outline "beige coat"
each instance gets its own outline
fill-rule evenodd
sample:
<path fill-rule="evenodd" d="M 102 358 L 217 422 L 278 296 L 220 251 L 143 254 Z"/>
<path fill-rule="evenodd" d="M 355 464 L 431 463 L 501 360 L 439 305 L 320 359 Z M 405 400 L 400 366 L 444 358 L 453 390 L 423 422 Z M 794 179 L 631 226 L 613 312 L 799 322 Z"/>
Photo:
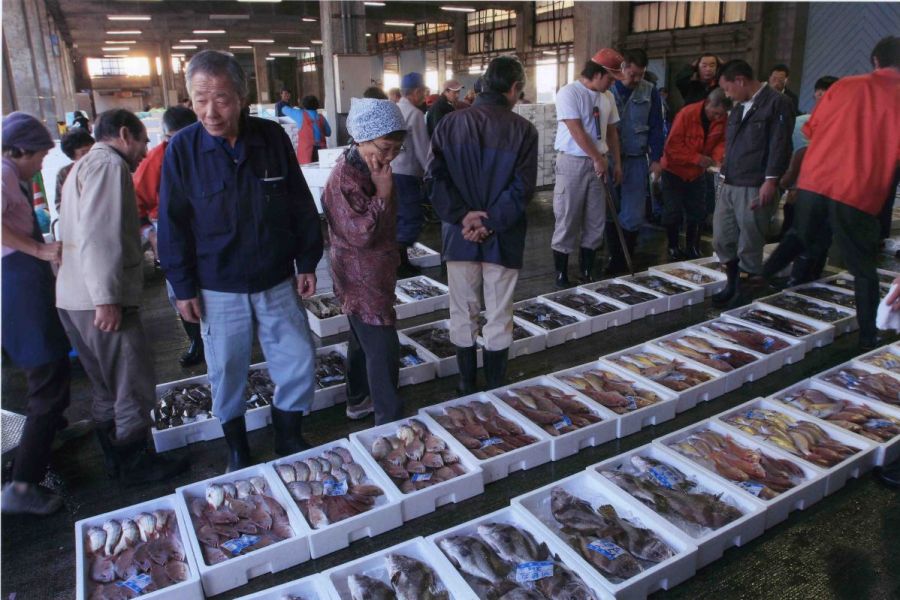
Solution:
<path fill-rule="evenodd" d="M 76 163 L 64 184 L 59 226 L 60 237 L 63 243 L 62 262 L 57 278 L 56 291 L 57 307 L 66 310 L 93 310 L 97 305 L 116 304 L 124 306 L 139 306 L 142 297 L 143 275 L 142 266 L 143 256 L 139 231 L 139 222 L 131 171 L 125 159 L 110 146 L 101 142 L 94 145 L 87 155 Z"/>

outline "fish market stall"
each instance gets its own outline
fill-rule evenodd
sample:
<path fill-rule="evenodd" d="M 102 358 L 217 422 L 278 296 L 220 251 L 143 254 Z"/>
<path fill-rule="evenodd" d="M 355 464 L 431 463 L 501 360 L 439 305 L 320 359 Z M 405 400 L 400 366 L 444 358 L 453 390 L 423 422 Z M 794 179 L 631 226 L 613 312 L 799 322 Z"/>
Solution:
<path fill-rule="evenodd" d="M 588 316 L 577 311 L 558 304 L 549 302 L 541 297 L 514 302 L 514 315 L 527 322 L 546 331 L 546 343 L 547 347 L 558 345 L 568 341 L 584 337 L 592 333 L 592 324 Z"/>
<path fill-rule="evenodd" d="M 659 294 L 667 299 L 667 310 L 676 310 L 686 306 L 702 303 L 705 297 L 705 293 L 702 287 L 696 285 L 677 278 L 670 277 L 663 273 L 647 271 L 630 276 L 621 278 L 621 280 L 638 287 Z"/>
<path fill-rule="evenodd" d="M 665 274 L 668 278 L 673 278 L 704 288 L 706 296 L 710 296 L 720 291 L 726 287 L 727 277 L 720 271 L 687 262 L 676 262 L 649 267 L 649 273 Z"/>
<path fill-rule="evenodd" d="M 612 279 L 583 285 L 582 288 L 631 307 L 631 320 L 637 320 L 649 315 L 660 314 L 668 310 L 668 299 L 664 296 L 648 290 L 639 286 L 633 286 L 621 279 Z"/>
<path fill-rule="evenodd" d="M 631 321 L 631 310 L 628 305 L 608 299 L 582 288 L 577 288 L 550 293 L 539 297 L 559 306 L 576 311 L 588 317 L 591 323 L 591 332 L 596 333 L 602 331 L 612 326 L 623 326 Z"/>

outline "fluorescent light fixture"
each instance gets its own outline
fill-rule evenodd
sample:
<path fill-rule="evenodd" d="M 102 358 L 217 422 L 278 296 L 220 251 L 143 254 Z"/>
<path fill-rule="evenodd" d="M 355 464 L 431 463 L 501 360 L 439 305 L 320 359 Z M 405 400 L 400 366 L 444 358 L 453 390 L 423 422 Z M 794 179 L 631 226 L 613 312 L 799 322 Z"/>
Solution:
<path fill-rule="evenodd" d="M 274 61 L 275 59 L 275 57 L 273 57 L 269 56 L 264 59 L 267 61 Z"/>
<path fill-rule="evenodd" d="M 246 45 L 231 45 L 230 44 L 229 49 L 233 49 L 238 50 L 243 49 L 252 50 L 252 46 Z"/>
<path fill-rule="evenodd" d="M 140 30 L 110 30 L 105 32 L 108 35 L 141 35 L 142 31 Z"/>
<path fill-rule="evenodd" d="M 316 18 L 308 17 L 303 17 L 301 20 L 304 22 L 316 22 L 317 20 Z"/>
<path fill-rule="evenodd" d="M 127 54 L 105 54 L 104 53 L 103 58 L 127 58 Z"/>
<path fill-rule="evenodd" d="M 382 2 L 364 2 L 365 7 L 366 6 L 377 7 L 384 7 L 386 3 Z"/>
<path fill-rule="evenodd" d="M 107 19 L 111 21 L 151 21 L 151 16 L 147 15 L 107 15 Z"/>
<path fill-rule="evenodd" d="M 309 50 L 312 49 L 308 46 L 288 46 L 289 51 L 290 50 Z"/>
<path fill-rule="evenodd" d="M 274 43 L 274 39 L 253 38 L 255 39 L 248 39 L 247 41 L 251 43 L 258 44 L 265 44 Z"/>
<path fill-rule="evenodd" d="M 415 23 L 410 22 L 392 21 L 384 21 L 384 25 L 388 26 L 401 27 L 415 27 Z"/>
<path fill-rule="evenodd" d="M 181 43 L 190 44 L 208 43 L 208 39 L 182 39 L 178 41 Z"/>
<path fill-rule="evenodd" d="M 252 2 L 258 3 L 262 3 L 266 2 L 271 3 L 279 3 L 283 0 L 236 0 L 239 2 L 254 3 Z"/>
<path fill-rule="evenodd" d="M 468 13 L 475 12 L 476 9 L 469 7 L 445 6 L 441 6 L 440 9 L 444 11 L 453 12 L 461 12 Z"/>
<path fill-rule="evenodd" d="M 314 40 L 310 40 L 311 44 L 318 45 L 322 44 L 323 43 L 322 40 L 312 39 Z"/>
<path fill-rule="evenodd" d="M 543 54 L 546 55 L 550 55 L 555 56 L 557 53 L 554 51 L 543 51 Z"/>
<path fill-rule="evenodd" d="M 170 57 L 182 58 L 186 58 L 186 54 L 182 53 L 174 53 L 170 55 L 172 56 Z"/>
<path fill-rule="evenodd" d="M 269 56 L 276 57 L 290 57 L 292 53 L 284 52 L 271 52 L 270 51 Z"/>
<path fill-rule="evenodd" d="M 170 49 L 177 50 L 193 50 L 197 49 L 197 45 L 173 45 Z"/>
<path fill-rule="evenodd" d="M 108 47 L 110 46 L 105 46 L 100 49 L 105 52 L 124 52 L 130 50 L 129 48 L 126 48 L 114 46 Z"/>
<path fill-rule="evenodd" d="M 370 37 L 373 35 L 370 33 L 366 33 L 365 35 L 366 37 Z"/>
<path fill-rule="evenodd" d="M 134 40 L 107 40 L 103 43 L 108 44 L 116 44 L 127 45 L 134 44 L 137 42 Z"/>
<path fill-rule="evenodd" d="M 224 34 L 227 32 L 223 29 L 214 29 L 216 30 L 210 29 L 207 30 L 203 29 L 199 29 L 197 30 L 193 30 L 192 34 L 199 35 L 213 35 Z"/>
<path fill-rule="evenodd" d="M 248 20 L 251 16 L 248 14 L 211 14 L 207 16 L 211 20 Z"/>

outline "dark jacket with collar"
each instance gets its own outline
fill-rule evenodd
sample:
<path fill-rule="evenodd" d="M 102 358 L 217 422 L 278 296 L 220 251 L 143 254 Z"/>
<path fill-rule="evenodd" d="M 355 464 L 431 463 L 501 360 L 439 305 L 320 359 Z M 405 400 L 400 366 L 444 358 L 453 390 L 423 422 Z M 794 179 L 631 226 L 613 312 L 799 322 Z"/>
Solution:
<path fill-rule="evenodd" d="M 426 123 L 429 136 L 433 135 L 435 129 L 442 118 L 455 110 L 454 105 L 448 100 L 444 94 L 441 94 L 428 110 L 426 114 Z"/>
<path fill-rule="evenodd" d="M 443 118 L 436 129 L 431 142 L 431 158 L 426 175 L 431 201 L 442 222 L 443 253 L 445 260 L 485 262 L 516 269 L 522 267 L 526 232 L 526 207 L 536 189 L 538 134 L 533 124 L 511 110 L 505 98 L 499 94 L 487 92 L 478 96 L 471 108 L 452 112 Z M 462 235 L 461 220 L 469 211 L 486 211 L 490 217 L 483 223 L 494 233 L 481 243 L 468 242 Z"/>
<path fill-rule="evenodd" d="M 791 137 L 794 126 L 793 110 L 788 98 L 766 85 L 759 92 L 747 116 L 742 119 L 743 110 L 742 105 L 737 105 L 730 113 L 726 129 L 725 161 L 723 167 L 725 183 L 736 186 L 755 187 L 762 185 L 766 177 L 780 178 L 786 170 L 790 161 L 792 149 Z"/>
<path fill-rule="evenodd" d="M 222 139 L 210 136 L 199 122 L 179 131 L 170 142 L 164 159 L 160 189 L 159 230 L 158 234 L 160 261 L 178 299 L 197 297 L 199 289 L 236 293 L 254 293 L 267 290 L 297 273 L 313 273 L 323 253 L 323 242 L 317 210 L 301 172 L 290 140 L 278 122 L 243 116 L 234 158 L 225 148 Z"/>

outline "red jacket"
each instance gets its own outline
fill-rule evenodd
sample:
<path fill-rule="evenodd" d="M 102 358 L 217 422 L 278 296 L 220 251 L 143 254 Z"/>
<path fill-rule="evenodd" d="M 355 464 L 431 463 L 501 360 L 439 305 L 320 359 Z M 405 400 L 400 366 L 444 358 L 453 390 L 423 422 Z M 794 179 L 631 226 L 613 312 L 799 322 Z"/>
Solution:
<path fill-rule="evenodd" d="M 726 117 L 723 117 L 710 123 L 708 134 L 704 133 L 701 117 L 705 101 L 700 101 L 683 107 L 677 114 L 665 144 L 661 164 L 664 169 L 686 181 L 692 181 L 703 175 L 705 170 L 699 164 L 700 156 L 708 156 L 720 163 L 724 157 Z"/>
<path fill-rule="evenodd" d="M 138 209 L 138 215 L 142 223 L 149 219 L 154 221 L 158 219 L 159 193 L 163 160 L 168 142 L 164 141 L 151 150 L 140 164 L 133 177 Z"/>

